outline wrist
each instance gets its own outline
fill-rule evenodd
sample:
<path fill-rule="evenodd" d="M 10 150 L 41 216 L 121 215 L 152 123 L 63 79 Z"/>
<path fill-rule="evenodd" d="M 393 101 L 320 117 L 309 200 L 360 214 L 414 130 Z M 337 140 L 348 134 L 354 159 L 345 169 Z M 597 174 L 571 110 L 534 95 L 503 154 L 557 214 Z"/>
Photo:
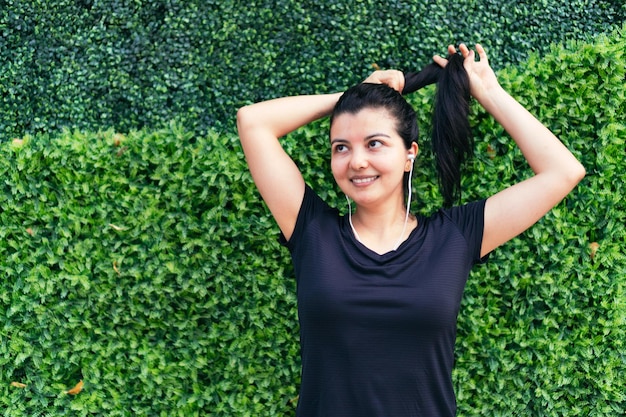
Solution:
<path fill-rule="evenodd" d="M 492 108 L 498 108 L 511 97 L 506 90 L 497 83 L 489 88 L 483 89 L 481 93 L 473 96 L 479 103 L 485 109 L 490 112 Z"/>

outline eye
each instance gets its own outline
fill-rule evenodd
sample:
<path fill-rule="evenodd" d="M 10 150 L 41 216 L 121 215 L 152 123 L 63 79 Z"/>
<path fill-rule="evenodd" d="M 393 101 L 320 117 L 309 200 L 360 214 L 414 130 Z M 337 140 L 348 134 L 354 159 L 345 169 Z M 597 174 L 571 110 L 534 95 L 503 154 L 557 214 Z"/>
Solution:
<path fill-rule="evenodd" d="M 348 149 L 346 145 L 342 144 L 336 144 L 333 149 L 334 152 L 337 153 L 342 153 L 347 151 Z"/>
<path fill-rule="evenodd" d="M 368 147 L 373 149 L 378 148 L 384 145 L 383 144 L 380 140 L 372 140 L 368 142 Z"/>

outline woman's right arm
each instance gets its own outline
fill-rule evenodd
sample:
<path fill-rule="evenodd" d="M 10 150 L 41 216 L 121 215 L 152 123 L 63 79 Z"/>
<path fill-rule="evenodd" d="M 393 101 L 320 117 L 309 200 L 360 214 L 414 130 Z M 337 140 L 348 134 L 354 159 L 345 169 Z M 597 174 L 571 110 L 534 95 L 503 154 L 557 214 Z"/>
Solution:
<path fill-rule="evenodd" d="M 317 95 L 307 95 L 279 98 L 250 105 L 237 110 L 237 126 L 246 159 L 254 181 L 263 199 L 269 208 L 284 236 L 287 240 L 291 238 L 304 195 L 304 180 L 294 161 L 286 154 L 279 142 L 279 138 L 313 121 L 331 114 L 332 110 L 343 93 Z M 404 87 L 404 74 L 396 70 L 379 70 L 372 73 L 364 82 L 385 84 L 400 92 Z"/>
<path fill-rule="evenodd" d="M 341 93 L 334 94 L 286 97 L 253 104 L 239 109 L 237 113 L 237 126 L 246 159 L 254 181 L 263 199 L 269 208 L 285 238 L 289 240 L 293 232 L 304 194 L 305 187 L 303 178 L 295 163 L 283 149 L 278 139 L 300 127 L 330 114 Z"/>

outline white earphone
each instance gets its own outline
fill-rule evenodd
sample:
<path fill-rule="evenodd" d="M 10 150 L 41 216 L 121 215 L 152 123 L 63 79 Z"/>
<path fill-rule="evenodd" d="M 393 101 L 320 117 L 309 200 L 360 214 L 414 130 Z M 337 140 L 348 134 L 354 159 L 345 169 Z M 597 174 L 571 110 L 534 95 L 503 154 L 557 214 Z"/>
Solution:
<path fill-rule="evenodd" d="M 409 153 L 407 156 L 407 159 L 411 160 L 413 162 L 415 159 L 415 155 L 413 153 Z"/>

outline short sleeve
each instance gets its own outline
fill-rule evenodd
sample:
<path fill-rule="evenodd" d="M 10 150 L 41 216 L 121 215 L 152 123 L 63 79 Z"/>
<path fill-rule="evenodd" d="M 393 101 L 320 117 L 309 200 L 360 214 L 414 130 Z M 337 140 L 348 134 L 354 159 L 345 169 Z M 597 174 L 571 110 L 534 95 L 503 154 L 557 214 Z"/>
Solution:
<path fill-rule="evenodd" d="M 450 219 L 454 223 L 455 223 L 465 238 L 472 254 L 475 263 L 483 263 L 488 260 L 489 254 L 481 258 L 480 255 L 482 244 L 484 228 L 484 213 L 486 200 L 484 199 L 463 205 L 444 210 L 444 212 Z"/>
<path fill-rule="evenodd" d="M 279 238 L 279 243 L 287 248 L 292 253 L 296 244 L 304 232 L 308 219 L 314 218 L 319 213 L 329 209 L 329 206 L 312 190 L 308 184 L 305 184 L 305 191 L 302 203 L 296 220 L 296 224 L 290 240 L 286 239 L 281 231 Z"/>

